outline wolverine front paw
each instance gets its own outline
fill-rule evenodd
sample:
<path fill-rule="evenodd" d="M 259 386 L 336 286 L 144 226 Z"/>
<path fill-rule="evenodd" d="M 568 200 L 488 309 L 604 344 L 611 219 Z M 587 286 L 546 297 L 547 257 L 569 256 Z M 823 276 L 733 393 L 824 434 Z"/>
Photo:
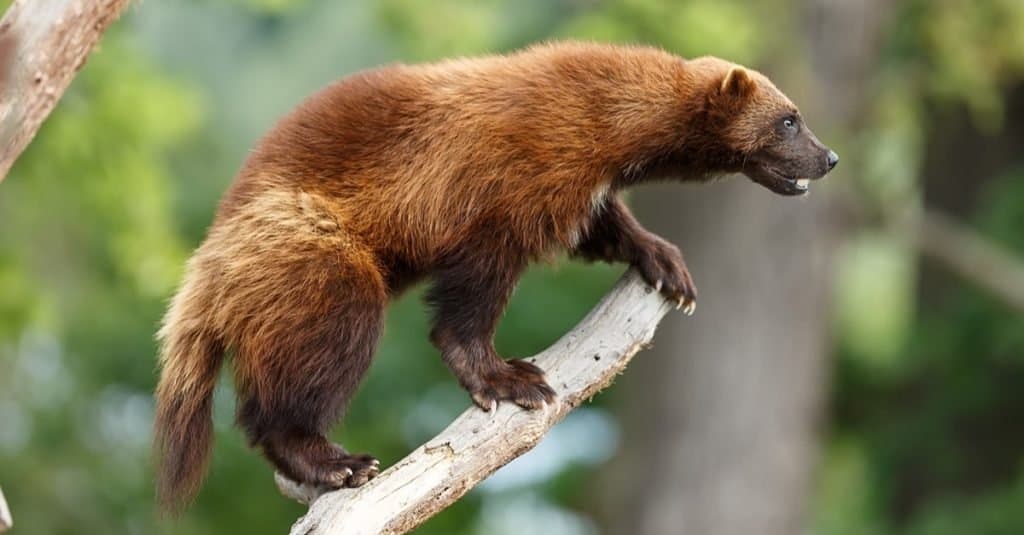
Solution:
<path fill-rule="evenodd" d="M 697 290 L 695 286 L 678 247 L 654 236 L 647 246 L 641 248 L 634 263 L 644 279 L 667 298 L 677 303 L 677 309 L 682 308 L 687 315 L 692 315 L 696 307 Z"/>
<path fill-rule="evenodd" d="M 479 386 L 470 390 L 470 394 L 475 404 L 485 411 L 496 409 L 498 401 L 511 401 L 526 409 L 537 409 L 555 400 L 556 394 L 544 379 L 544 372 L 538 367 L 523 360 L 509 360 L 503 362 L 502 366 L 480 378 Z"/>

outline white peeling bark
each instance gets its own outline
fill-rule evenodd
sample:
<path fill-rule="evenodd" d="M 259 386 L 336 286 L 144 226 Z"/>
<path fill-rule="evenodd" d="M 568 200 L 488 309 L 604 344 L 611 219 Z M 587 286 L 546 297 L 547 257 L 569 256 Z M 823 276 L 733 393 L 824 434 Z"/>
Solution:
<path fill-rule="evenodd" d="M 451 504 L 492 473 L 535 446 L 549 429 L 569 412 L 610 384 L 625 368 L 633 356 L 648 344 L 659 321 L 672 307 L 631 269 L 583 321 L 548 349 L 530 359 L 545 370 L 547 379 L 558 395 L 557 401 L 545 410 L 529 412 L 503 402 L 495 413 L 486 413 L 474 407 L 468 409 L 436 437 L 362 487 L 355 489 L 342 489 L 319 496 L 315 489 L 300 487 L 278 475 L 276 479 L 282 493 L 305 503 L 314 500 L 308 513 L 293 526 L 291 535 L 357 535 L 406 533 Z"/>
<path fill-rule="evenodd" d="M 3 494 L 2 489 L 0 489 L 0 532 L 3 532 L 9 529 L 14 525 L 10 511 Z"/>
<path fill-rule="evenodd" d="M 103 33 L 128 4 L 128 0 L 15 0 L 0 21 L 0 182 L 4 178 L 15 160 L 30 142 L 72 80 Z"/>

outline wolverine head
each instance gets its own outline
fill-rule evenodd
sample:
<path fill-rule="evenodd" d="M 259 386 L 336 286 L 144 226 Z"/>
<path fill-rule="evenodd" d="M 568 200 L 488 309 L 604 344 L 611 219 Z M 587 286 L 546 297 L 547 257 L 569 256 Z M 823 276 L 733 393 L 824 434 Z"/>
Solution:
<path fill-rule="evenodd" d="M 796 106 L 765 76 L 755 71 L 716 60 L 710 60 L 720 62 L 718 74 L 711 85 L 708 98 L 709 116 L 725 153 L 733 168 L 728 170 L 741 172 L 754 181 L 780 195 L 800 195 L 806 193 L 812 180 L 821 178 L 834 168 L 839 158 L 837 154 L 820 142 L 805 122 Z"/>

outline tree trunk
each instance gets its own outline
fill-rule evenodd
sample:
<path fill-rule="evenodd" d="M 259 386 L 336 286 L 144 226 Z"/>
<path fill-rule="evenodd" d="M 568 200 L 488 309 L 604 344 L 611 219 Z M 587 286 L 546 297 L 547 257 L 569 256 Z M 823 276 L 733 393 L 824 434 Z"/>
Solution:
<path fill-rule="evenodd" d="M 625 533 L 631 525 L 641 534 L 791 534 L 799 531 L 810 474 L 816 458 L 816 423 L 822 406 L 828 344 L 828 318 L 833 238 L 821 199 L 780 199 L 741 178 L 707 187 L 680 192 L 678 186 L 661 187 L 638 196 L 636 204 L 651 228 L 682 246 L 700 290 L 699 308 L 692 318 L 670 317 L 656 339 L 653 350 L 638 361 L 628 378 L 623 467 L 634 470 L 619 520 L 610 533 Z"/>
<path fill-rule="evenodd" d="M 707 186 L 681 187 L 670 183 L 634 197 L 641 221 L 681 247 L 701 293 L 694 318 L 668 317 L 652 351 L 637 361 L 625 379 L 623 452 L 609 471 L 611 494 L 604 512 L 609 533 L 730 535 L 734 534 L 789 535 L 802 531 L 814 467 L 818 459 L 819 427 L 826 399 L 833 263 L 840 231 L 820 184 L 812 184 L 809 199 L 782 199 L 742 177 Z M 825 139 L 858 116 L 865 95 L 856 90 L 872 62 L 884 10 L 878 1 L 811 1 L 804 4 L 812 73 L 797 84 L 779 83 L 801 106 L 812 127 Z M 848 157 L 827 181 L 836 181 L 851 173 Z"/>
<path fill-rule="evenodd" d="M 953 220 L 968 221 L 977 209 L 979 195 L 994 181 L 1000 178 L 999 174 L 1017 163 L 1020 157 L 1020 147 L 1024 146 L 1024 83 L 1007 92 L 1005 128 L 997 132 L 984 132 L 973 122 L 965 105 L 941 107 L 934 104 L 930 114 L 931 124 L 926 136 L 922 171 L 924 202 L 928 209 L 945 214 Z M 940 257 L 940 263 L 933 263 L 931 258 L 921 257 L 916 300 L 919 310 L 933 310 L 941 306 L 957 286 L 957 276 L 964 276 Z M 1021 293 L 995 290 L 996 297 Z M 973 259 L 977 268 L 986 268 L 988 264 Z M 978 278 L 966 277 L 978 284 Z M 980 284 L 991 292 L 990 285 Z M 1012 302 L 1019 308 L 1019 299 Z"/>

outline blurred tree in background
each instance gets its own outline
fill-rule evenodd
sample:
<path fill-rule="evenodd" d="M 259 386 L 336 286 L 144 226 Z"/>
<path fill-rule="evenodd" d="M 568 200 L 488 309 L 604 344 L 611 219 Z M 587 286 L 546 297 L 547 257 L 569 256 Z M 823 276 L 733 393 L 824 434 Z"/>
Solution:
<path fill-rule="evenodd" d="M 797 457 L 813 477 L 789 505 L 810 533 L 833 535 L 904 533 L 929 535 L 1022 533 L 1024 525 L 1024 332 L 1020 311 L 919 255 L 887 213 L 935 209 L 954 217 L 987 239 L 1024 257 L 1024 3 L 1017 0 L 769 0 L 765 2 L 624 0 L 380 0 L 192 0 L 140 3 L 114 26 L 0 189 L 0 476 L 19 528 L 27 533 L 282 533 L 304 510 L 276 494 L 269 469 L 233 429 L 233 397 L 225 380 L 216 403 L 217 444 L 210 478 L 196 505 L 176 523 L 157 521 L 152 505 L 149 441 L 155 368 L 154 332 L 190 249 L 200 242 L 220 196 L 255 139 L 300 99 L 336 77 L 381 63 L 505 51 L 544 39 L 569 37 L 656 44 L 683 55 L 714 54 L 761 68 L 801 105 L 818 134 L 844 156 L 838 174 L 814 189 L 812 203 L 785 203 L 789 225 L 834 219 L 839 229 L 823 238 L 838 254 L 823 280 L 831 306 L 814 336 L 828 343 L 818 356 L 820 394 L 832 393 L 818 438 L 824 454 Z M 670 358 L 729 361 L 730 354 L 698 354 L 685 346 L 690 325 L 665 324 L 657 353 L 646 354 L 609 395 L 572 414 L 543 444 L 420 529 L 419 533 L 614 533 L 618 525 L 650 526 L 651 508 L 617 506 L 608 496 L 641 496 L 649 482 L 641 476 L 678 452 L 651 453 L 637 473 L 615 452 L 687 430 L 687 421 L 635 417 L 637 406 L 672 415 L 673 385 L 652 380 Z M 353 450 L 375 452 L 389 465 L 443 427 L 469 403 L 427 341 L 426 317 L 415 292 L 392 306 L 379 356 L 337 437 Z M 622 269 L 565 263 L 530 269 L 501 324 L 497 348 L 507 356 L 529 355 L 548 345 L 586 313 Z M 673 186 L 640 196 L 641 217 L 671 229 L 720 223 L 673 213 L 668 194 L 710 214 L 725 213 L 733 191 L 756 213 L 779 201 L 742 180 L 705 188 Z M 764 262 L 766 271 L 798 269 L 811 253 L 793 239 L 767 259 L 727 241 L 682 251 L 715 259 L 695 273 L 705 308 L 719 301 L 725 310 L 742 301 L 701 284 L 733 269 L 727 262 Z M 870 35 L 842 32 L 855 13 L 877 17 L 876 37 L 859 49 L 855 76 L 823 58 L 842 58 Z M 686 406 L 726 420 L 738 412 L 727 390 L 712 407 Z M 705 326 L 742 341 L 745 326 L 721 322 Z M 747 338 L 770 356 L 782 341 Z M 743 375 L 765 393 L 766 375 Z M 778 302 L 775 313 L 786 314 L 789 302 Z"/>

